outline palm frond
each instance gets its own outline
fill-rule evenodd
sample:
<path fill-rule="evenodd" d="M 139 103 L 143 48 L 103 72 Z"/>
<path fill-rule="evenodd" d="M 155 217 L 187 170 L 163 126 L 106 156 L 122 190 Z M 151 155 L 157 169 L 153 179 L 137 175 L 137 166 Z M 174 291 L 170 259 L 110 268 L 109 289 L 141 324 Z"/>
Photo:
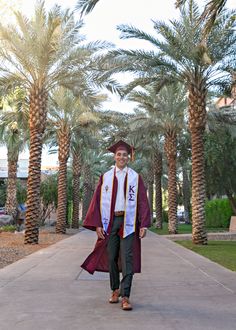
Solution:
<path fill-rule="evenodd" d="M 121 33 L 121 39 L 127 39 L 134 38 L 147 41 L 148 42 L 149 42 L 155 46 L 160 46 L 160 42 L 155 37 L 150 34 L 143 31 L 131 25 L 127 25 L 121 24 L 123 25 L 119 25 L 117 28 Z"/>
<path fill-rule="evenodd" d="M 17 26 L 12 25 L 6 26 L 0 25 L 1 44 L 0 51 L 0 56 L 2 59 L 3 67 L 7 73 L 20 77 L 30 89 L 34 84 L 49 90 L 59 84 L 69 85 L 78 81 L 78 76 L 83 75 L 89 75 L 89 71 L 94 70 L 95 64 L 94 53 L 113 47 L 110 43 L 99 41 L 91 42 L 86 45 L 84 42 L 85 38 L 80 32 L 83 25 L 82 21 L 76 21 L 73 12 L 66 10 L 63 11 L 60 6 L 56 5 L 48 12 L 45 10 L 44 1 L 39 1 L 36 6 L 33 18 L 29 19 L 19 12 L 15 12 Z"/>
<path fill-rule="evenodd" d="M 202 14 L 201 17 L 202 20 L 206 21 L 206 24 L 204 34 L 207 34 L 213 26 L 217 18 L 217 17 L 222 11 L 226 4 L 227 0 L 210 0 L 206 5 Z"/>
<path fill-rule="evenodd" d="M 14 73 L 9 73 L 7 69 L 5 73 L 4 72 L 2 68 L 2 72 L 0 76 L 0 83 L 1 89 L 5 91 L 5 94 L 8 90 L 20 85 L 24 86 L 24 80 L 18 74 Z"/>
<path fill-rule="evenodd" d="M 178 8 L 184 5 L 186 5 L 184 4 L 188 1 L 186 0 L 176 0 L 175 4 L 176 8 Z"/>
<path fill-rule="evenodd" d="M 85 15 L 91 12 L 94 8 L 98 2 L 100 0 L 78 0 L 76 7 L 76 10 L 79 10 L 81 13 L 81 15 L 85 14 Z"/>

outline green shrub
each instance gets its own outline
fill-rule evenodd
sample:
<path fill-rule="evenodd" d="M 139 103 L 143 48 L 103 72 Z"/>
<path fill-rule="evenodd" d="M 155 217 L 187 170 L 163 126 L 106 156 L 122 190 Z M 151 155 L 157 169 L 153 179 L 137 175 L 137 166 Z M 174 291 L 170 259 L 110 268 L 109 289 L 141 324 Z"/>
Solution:
<path fill-rule="evenodd" d="M 14 225 L 7 225 L 0 227 L 1 232 L 2 231 L 9 232 L 14 232 L 16 230 L 16 226 Z"/>
<path fill-rule="evenodd" d="M 0 207 L 3 207 L 5 205 L 6 199 L 6 192 L 7 186 L 6 188 L 6 183 L 3 179 L 3 182 L 1 179 L 0 184 Z"/>
<path fill-rule="evenodd" d="M 230 219 L 233 213 L 229 202 L 228 199 L 216 199 L 206 202 L 205 206 L 206 220 L 206 227 L 209 228 L 227 228 L 229 227 Z"/>

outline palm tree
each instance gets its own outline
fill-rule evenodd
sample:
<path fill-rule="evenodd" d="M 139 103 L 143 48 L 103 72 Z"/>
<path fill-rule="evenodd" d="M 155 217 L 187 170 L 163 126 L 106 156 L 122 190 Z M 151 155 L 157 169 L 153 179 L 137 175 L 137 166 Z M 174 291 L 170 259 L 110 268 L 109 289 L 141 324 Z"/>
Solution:
<path fill-rule="evenodd" d="M 88 210 L 92 197 L 93 193 L 95 190 L 95 186 L 97 181 L 99 177 L 104 171 L 104 165 L 103 154 L 101 153 L 98 154 L 95 149 L 84 149 L 83 152 L 83 165 L 82 169 L 83 185 L 83 197 L 82 202 L 83 200 L 82 209 L 82 219 L 84 219 Z"/>
<path fill-rule="evenodd" d="M 134 91 L 130 93 L 129 100 L 137 102 L 139 109 L 144 109 L 145 111 L 144 115 L 138 116 L 136 120 L 137 121 L 142 124 L 143 130 L 154 133 L 160 131 L 163 133 L 165 141 L 164 144 L 164 148 L 167 159 L 168 167 L 168 207 L 169 229 L 169 234 L 175 234 L 177 231 L 177 191 L 176 176 L 177 134 L 183 126 L 183 119 L 184 109 L 186 105 L 186 93 L 182 85 L 172 85 L 164 88 L 157 94 L 155 88 L 151 86 L 146 87 L 144 91 L 138 92 Z"/>
<path fill-rule="evenodd" d="M 7 86 L 13 84 L 24 86 L 29 94 L 30 98 L 29 114 L 30 140 L 29 172 L 27 190 L 27 205 L 25 239 L 25 244 L 34 244 L 38 243 L 38 226 L 40 198 L 40 186 L 42 143 L 46 124 L 48 92 L 57 85 L 63 85 L 68 87 L 72 87 L 79 93 L 81 86 L 81 77 L 89 77 L 93 86 L 98 83 L 102 86 L 103 82 L 98 77 L 97 69 L 98 65 L 97 59 L 91 55 L 100 49 L 106 47 L 105 43 L 96 42 L 86 45 L 82 44 L 84 39 L 79 32 L 82 25 L 81 22 L 76 22 L 72 13 L 67 10 L 63 12 L 59 6 L 55 6 L 52 10 L 46 13 L 43 1 L 39 1 L 36 6 L 33 18 L 29 19 L 19 12 L 15 13 L 17 26 L 10 25 L 4 26 L 0 23 L 0 34 L 1 38 L 0 57 L 2 59 L 0 84 Z M 93 76 L 91 69 L 95 71 Z M 109 82 L 106 82 L 106 86 L 109 86 Z"/>
<path fill-rule="evenodd" d="M 91 166 L 89 161 L 86 161 L 83 165 L 83 196 L 82 215 L 82 219 L 84 219 L 87 213 L 91 200 L 92 181 L 91 178 Z"/>
<path fill-rule="evenodd" d="M 72 228 L 79 228 L 79 213 L 80 193 L 80 178 L 81 174 L 82 164 L 81 145 L 75 143 L 72 147 L 72 161 L 73 181 L 73 188 L 72 197 L 73 203 L 72 224 Z"/>
<path fill-rule="evenodd" d="M 146 187 L 147 187 L 149 203 L 150 203 L 151 217 L 152 222 L 153 220 L 153 214 L 154 194 L 155 196 L 156 225 L 158 223 L 158 228 L 162 226 L 162 185 L 161 181 L 162 173 L 162 164 L 161 145 L 159 140 L 161 139 L 160 134 L 157 135 L 157 132 L 142 131 L 142 135 L 140 135 L 140 129 L 135 129 L 132 124 L 138 114 L 136 111 L 136 115 L 130 118 L 129 132 L 128 136 L 129 140 L 134 141 L 133 145 L 135 145 L 136 152 L 135 153 L 139 155 L 135 157 L 135 161 L 131 164 L 142 176 Z M 161 163 L 159 158 L 157 155 L 161 157 Z M 155 186 L 155 192 L 153 191 Z"/>
<path fill-rule="evenodd" d="M 154 132 L 146 131 L 142 133 L 142 139 L 140 136 L 140 130 L 136 131 L 129 130 L 129 136 L 136 136 L 137 140 L 135 146 L 137 145 L 137 151 L 142 158 L 136 160 L 142 165 L 136 169 L 144 175 L 144 179 L 147 183 L 146 184 L 148 187 L 149 198 L 151 210 L 151 216 L 153 217 L 153 205 L 154 191 L 152 194 L 153 186 L 153 182 L 155 189 L 155 201 L 156 223 L 156 228 L 162 228 L 162 175 L 163 171 L 162 166 L 162 151 L 163 147 L 161 141 L 162 137 L 160 133 L 156 131 Z M 130 118 L 131 126 L 132 128 L 132 122 L 136 119 L 135 118 Z"/>
<path fill-rule="evenodd" d="M 151 157 L 151 160 L 150 165 L 148 169 L 148 174 L 149 172 L 148 179 L 148 195 L 150 208 L 151 214 L 151 222 L 153 225 L 153 205 L 154 189 L 153 184 L 154 186 L 154 172 L 153 161 L 153 157 Z"/>
<path fill-rule="evenodd" d="M 154 181 L 154 175 L 153 152 L 153 147 L 152 142 L 153 144 L 152 138 L 146 134 L 140 134 L 140 130 L 135 128 L 134 122 L 136 118 L 133 115 L 133 118 L 130 118 L 130 124 L 128 129 L 129 133 L 126 137 L 131 145 L 135 146 L 135 159 L 129 165 L 136 170 L 141 175 L 146 189 L 149 202 L 151 217 L 151 221 L 153 224 L 153 203 L 154 187 L 153 189 Z"/>
<path fill-rule="evenodd" d="M 10 92 L 2 97 L 2 102 L 3 108 L 0 117 L 0 137 L 2 144 L 6 145 L 7 149 L 8 174 L 7 187 L 7 194 L 5 208 L 5 212 L 13 217 L 14 221 L 16 219 L 17 211 L 17 198 L 16 194 L 17 190 L 17 170 L 19 154 L 25 147 L 26 142 L 28 138 L 28 111 L 25 105 L 25 96 L 22 90 L 17 89 Z"/>
<path fill-rule="evenodd" d="M 161 229 L 162 229 L 162 185 L 161 181 L 163 168 L 162 167 L 162 152 L 158 149 L 160 148 L 156 148 L 154 151 L 154 164 L 153 162 L 154 170 L 155 192 L 155 199 L 156 219 L 156 228 Z"/>
<path fill-rule="evenodd" d="M 192 209 L 193 231 L 193 242 L 197 244 L 207 244 L 207 237 L 204 224 L 205 216 L 204 210 L 205 198 L 204 159 L 204 151 L 203 138 L 206 122 L 206 100 L 207 90 L 210 86 L 224 84 L 230 75 L 225 71 L 229 68 L 228 64 L 235 51 L 235 42 L 236 36 L 234 32 L 235 22 L 231 19 L 232 15 L 227 12 L 218 17 L 217 24 L 215 24 L 204 43 L 202 43 L 202 35 L 204 28 L 203 23 L 199 22 L 200 15 L 197 7 L 191 0 L 189 6 L 181 9 L 180 21 L 172 21 L 168 24 L 157 21 L 153 25 L 158 36 L 153 36 L 138 29 L 132 26 L 123 25 L 118 28 L 122 34 L 122 38 L 135 38 L 145 40 L 154 46 L 154 51 L 134 50 L 119 50 L 111 52 L 110 55 L 118 65 L 113 72 L 124 71 L 132 72 L 140 76 L 128 85 L 127 90 L 132 90 L 135 86 L 149 84 L 153 81 L 158 88 L 176 81 L 183 82 L 188 90 L 189 109 L 189 128 L 191 133 L 192 155 Z"/>
<path fill-rule="evenodd" d="M 186 223 L 190 223 L 191 200 L 191 193 L 190 174 L 190 170 L 191 148 L 190 137 L 187 132 L 183 132 L 179 140 L 178 147 L 179 156 L 178 158 L 182 172 L 183 180 L 183 199 L 184 211 L 185 217 L 184 215 L 185 221 Z"/>
<path fill-rule="evenodd" d="M 85 106 L 81 98 L 74 96 L 70 90 L 60 87 L 55 90 L 52 96 L 52 102 L 50 106 L 48 124 L 49 122 L 48 135 L 51 136 L 54 132 L 56 135 L 57 143 L 59 147 L 59 151 L 58 155 L 59 163 L 58 188 L 58 207 L 57 214 L 56 233 L 66 233 L 66 209 L 65 205 L 67 204 L 67 163 L 70 153 L 71 137 L 80 127 L 87 126 L 91 123 L 98 122 L 98 116 L 89 108 Z M 99 98 L 100 102 L 101 98 Z"/>
<path fill-rule="evenodd" d="M 80 127 L 76 130 L 72 136 L 71 147 L 72 161 L 73 183 L 72 190 L 73 188 L 72 195 L 73 208 L 72 215 L 72 228 L 79 228 L 79 206 L 81 198 L 80 193 L 80 179 L 82 174 L 82 170 L 84 150 L 93 148 L 93 147 L 97 146 L 97 138 L 94 137 L 94 133 L 95 127 L 92 126 L 97 126 L 97 121 L 96 124 L 90 123 L 89 127 Z"/>

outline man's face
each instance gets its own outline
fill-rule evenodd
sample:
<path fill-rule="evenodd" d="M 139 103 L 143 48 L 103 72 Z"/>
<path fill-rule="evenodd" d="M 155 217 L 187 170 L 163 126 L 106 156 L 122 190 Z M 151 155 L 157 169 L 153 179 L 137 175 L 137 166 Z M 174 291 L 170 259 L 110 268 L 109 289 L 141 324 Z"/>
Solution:
<path fill-rule="evenodd" d="M 121 169 L 125 168 L 128 163 L 129 158 L 128 157 L 128 152 L 125 150 L 118 150 L 115 154 L 114 158 L 116 163 L 116 166 L 120 169 Z"/>

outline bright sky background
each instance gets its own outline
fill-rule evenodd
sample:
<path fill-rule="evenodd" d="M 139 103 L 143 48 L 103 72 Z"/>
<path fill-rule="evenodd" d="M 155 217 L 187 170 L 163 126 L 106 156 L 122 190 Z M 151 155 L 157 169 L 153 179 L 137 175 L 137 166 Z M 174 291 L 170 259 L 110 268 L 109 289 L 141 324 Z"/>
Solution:
<path fill-rule="evenodd" d="M 118 47 L 127 48 L 146 48 L 150 47 L 145 41 L 119 40 L 119 33 L 116 29 L 116 26 L 120 24 L 131 24 L 139 28 L 148 32 L 152 32 L 153 30 L 152 20 L 163 20 L 167 21 L 178 17 L 178 10 L 175 9 L 174 0 L 100 0 L 91 14 L 87 15 L 84 20 L 85 24 L 83 32 L 87 37 L 87 41 L 96 40 L 106 40 L 115 43 Z M 6 3 L 8 8 L 11 4 L 13 8 L 22 9 L 27 16 L 30 16 L 33 11 L 35 0 L 0 0 L 0 11 L 6 11 Z M 132 104 L 125 102 L 120 102 L 117 97 L 110 97 L 110 101 L 105 104 L 105 108 L 124 112 L 131 111 L 133 106 Z M 76 0 L 45 0 L 46 7 L 49 8 L 57 3 L 65 7 L 75 8 Z M 52 155 L 48 156 L 46 150 L 43 150 L 42 165 L 56 165 L 57 161 L 57 155 Z M 235 8 L 235 0 L 228 0 L 226 5 L 230 8 Z M 1 158 L 5 158 L 6 152 L 0 147 Z M 203 0 L 199 0 L 197 2 L 200 6 L 207 2 Z M 1 21 L 4 25 L 4 21 L 3 17 L 9 17 L 9 15 L 1 15 Z M 24 153 L 19 157 L 24 158 L 28 156 L 28 153 Z M 122 81 L 127 81 L 128 77 L 122 76 Z"/>

